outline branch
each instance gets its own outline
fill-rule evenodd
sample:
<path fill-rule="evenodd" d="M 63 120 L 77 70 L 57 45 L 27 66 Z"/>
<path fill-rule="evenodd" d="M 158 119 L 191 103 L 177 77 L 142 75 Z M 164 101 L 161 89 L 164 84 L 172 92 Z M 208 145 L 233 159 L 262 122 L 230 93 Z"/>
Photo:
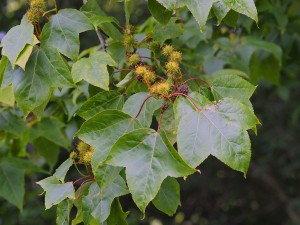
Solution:
<path fill-rule="evenodd" d="M 96 33 L 100 43 L 103 48 L 105 52 L 107 52 L 106 48 L 107 46 L 105 40 L 101 34 L 99 30 L 95 30 Z M 85 4 L 87 3 L 87 0 L 82 0 L 84 5 Z"/>

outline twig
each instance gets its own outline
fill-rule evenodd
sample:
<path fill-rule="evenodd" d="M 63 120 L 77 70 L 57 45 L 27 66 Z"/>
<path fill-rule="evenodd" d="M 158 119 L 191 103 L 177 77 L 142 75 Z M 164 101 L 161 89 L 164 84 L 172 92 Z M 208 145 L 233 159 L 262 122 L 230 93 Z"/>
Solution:
<path fill-rule="evenodd" d="M 167 97 L 177 96 L 181 96 L 180 95 L 185 97 L 189 99 L 189 100 L 194 106 L 198 111 L 202 111 L 201 108 L 198 107 L 198 106 L 191 97 L 185 94 L 176 92 L 174 93 L 173 93 Z"/>
<path fill-rule="evenodd" d="M 57 5 L 56 0 L 53 0 L 55 8 L 56 13 L 58 13 L 58 9 Z"/>
<path fill-rule="evenodd" d="M 97 30 L 95 31 L 102 47 L 103 47 L 104 51 L 107 52 L 106 46 L 107 48 L 107 46 L 105 41 L 99 30 Z M 87 3 L 87 0 L 82 0 L 84 5 L 85 4 Z"/>
<path fill-rule="evenodd" d="M 209 88 L 211 88 L 211 84 L 210 84 L 206 81 L 200 78 L 196 78 L 194 77 L 190 74 L 184 74 L 181 76 L 188 76 L 193 77 L 189 79 L 184 82 L 185 83 L 191 80 L 198 80 L 202 82 Z"/>
<path fill-rule="evenodd" d="M 139 118 L 137 117 L 139 116 L 141 112 L 143 107 L 148 99 L 152 98 L 154 96 L 151 95 L 147 97 L 143 102 L 136 116 L 135 117 L 135 118 Z"/>

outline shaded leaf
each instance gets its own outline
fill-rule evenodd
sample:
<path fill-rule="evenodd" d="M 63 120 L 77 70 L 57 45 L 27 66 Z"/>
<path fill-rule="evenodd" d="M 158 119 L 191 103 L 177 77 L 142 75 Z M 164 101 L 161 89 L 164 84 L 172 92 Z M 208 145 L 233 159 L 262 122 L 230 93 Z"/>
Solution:
<path fill-rule="evenodd" d="M 104 189 L 100 189 L 98 185 L 94 183 L 90 186 L 89 193 L 88 195 L 83 198 L 82 203 L 84 208 L 86 209 L 87 213 L 91 214 L 96 220 L 100 224 L 107 220 L 108 217 L 110 213 L 112 203 L 115 198 L 128 194 L 128 190 L 125 181 L 120 176 L 112 182 L 108 187 Z M 86 220 L 85 223 L 90 224 Z"/>
<path fill-rule="evenodd" d="M 163 6 L 155 0 L 149 0 L 148 2 L 148 6 L 149 10 L 154 18 L 159 22 L 162 24 L 167 24 L 171 18 L 173 12 L 169 10 L 168 10 Z"/>
<path fill-rule="evenodd" d="M 33 140 L 40 137 L 43 137 L 48 140 L 62 147 L 67 148 L 70 146 L 70 142 L 67 137 L 65 133 L 61 129 L 66 125 L 57 119 L 58 118 L 52 117 L 45 117 L 38 123 L 33 126 L 30 130 L 30 136 L 31 140 Z"/>
<path fill-rule="evenodd" d="M 164 180 L 158 193 L 152 202 L 156 208 L 170 216 L 173 216 L 176 212 L 177 208 L 181 205 L 180 200 L 180 186 L 176 179 L 169 177 Z"/>
<path fill-rule="evenodd" d="M 12 204 L 16 206 L 21 210 L 22 210 L 23 204 L 23 200 L 25 191 L 24 182 L 24 170 L 17 167 L 16 168 L 14 164 L 8 164 L 3 161 L 0 162 L 0 178 L 1 182 L 0 189 L 0 195 Z"/>
<path fill-rule="evenodd" d="M 111 206 L 111 211 L 109 216 L 107 220 L 107 225 L 128 225 L 126 221 L 126 218 L 128 214 L 124 212 L 120 203 L 119 199 L 116 198 L 113 202 Z"/>
<path fill-rule="evenodd" d="M 181 25 L 176 23 L 176 18 L 171 18 L 169 22 L 165 25 L 161 24 L 157 24 L 154 30 L 153 37 L 156 40 L 162 45 L 166 40 L 175 38 L 181 36 L 184 32 L 183 27 L 182 29 Z"/>
<path fill-rule="evenodd" d="M 70 223 L 70 212 L 73 205 L 70 200 L 66 200 L 58 204 L 57 211 L 56 224 L 59 225 L 69 225 Z"/>

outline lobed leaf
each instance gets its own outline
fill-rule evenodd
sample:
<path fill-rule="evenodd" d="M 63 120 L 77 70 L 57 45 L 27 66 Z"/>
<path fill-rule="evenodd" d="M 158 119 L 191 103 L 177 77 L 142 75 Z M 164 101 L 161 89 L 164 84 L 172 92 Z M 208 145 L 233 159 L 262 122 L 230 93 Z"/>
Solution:
<path fill-rule="evenodd" d="M 146 207 L 149 203 L 157 194 L 164 179 L 169 176 L 174 177 L 180 177 L 192 174 L 195 171 L 187 165 L 181 158 L 173 147 L 169 142 L 164 132 L 163 131 L 157 132 L 149 128 L 145 128 L 143 129 L 138 129 L 128 133 L 119 138 L 112 148 L 105 162 L 110 165 L 126 167 L 126 177 L 130 192 L 132 195 L 134 201 L 142 212 L 144 213 Z"/>

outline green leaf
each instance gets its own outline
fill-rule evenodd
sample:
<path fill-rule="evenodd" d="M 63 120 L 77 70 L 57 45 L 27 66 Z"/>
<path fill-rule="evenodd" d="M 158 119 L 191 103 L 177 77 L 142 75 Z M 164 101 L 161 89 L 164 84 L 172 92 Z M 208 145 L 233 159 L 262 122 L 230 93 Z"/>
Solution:
<path fill-rule="evenodd" d="M 2 87 L 2 84 L 5 72 L 7 69 L 8 62 L 8 58 L 6 56 L 2 56 L 1 60 L 0 61 L 0 87 Z"/>
<path fill-rule="evenodd" d="M 45 159 L 45 163 L 46 163 L 50 166 L 50 170 L 52 170 L 55 165 L 56 165 L 60 151 L 59 146 L 52 142 L 46 139 L 46 138 L 41 137 L 36 139 L 33 142 L 33 144 L 37 152 Z"/>
<path fill-rule="evenodd" d="M 109 89 L 109 73 L 107 69 L 108 65 L 117 67 L 118 65 L 110 56 L 110 55 L 104 52 L 95 52 L 88 58 L 83 58 L 78 61 L 73 65 L 72 70 L 72 74 L 74 82 L 76 83 L 82 80 L 82 79 L 88 82 L 93 85 L 101 88 L 108 91 Z"/>
<path fill-rule="evenodd" d="M 56 47 L 59 52 L 66 56 L 74 61 L 77 59 L 79 52 L 79 34 L 85 31 L 94 29 L 93 26 L 85 15 L 79 11 L 74 9 L 63 9 L 58 12 L 58 14 L 51 16 L 50 20 L 44 27 L 41 36 L 41 44 L 44 46 L 51 46 Z"/>
<path fill-rule="evenodd" d="M 237 12 L 245 15 L 249 17 L 258 23 L 257 10 L 255 4 L 253 0 L 222 0 L 223 3 L 228 7 Z"/>
<path fill-rule="evenodd" d="M 58 118 L 52 117 L 45 117 L 38 123 L 33 126 L 30 130 L 30 140 L 34 140 L 40 137 L 43 137 L 59 146 L 66 148 L 70 147 L 70 142 L 67 137 L 65 133 L 61 129 L 66 125 L 57 119 Z"/>
<path fill-rule="evenodd" d="M 256 88 L 255 86 L 248 82 L 244 79 L 238 76 L 234 75 L 223 75 L 215 78 L 211 83 L 212 87 L 211 88 L 212 93 L 216 101 L 226 97 L 232 98 L 237 100 L 249 106 L 250 105 L 251 107 L 251 104 L 249 100 Z"/>
<path fill-rule="evenodd" d="M 181 205 L 180 198 L 180 186 L 176 179 L 174 178 L 169 177 L 164 180 L 158 193 L 152 202 L 156 208 L 170 216 L 173 216 L 176 212 L 177 208 Z"/>
<path fill-rule="evenodd" d="M 220 101 L 216 103 L 207 104 L 201 107 L 201 111 L 197 110 L 187 99 L 180 98 L 177 108 L 184 108 L 190 106 L 191 110 L 187 113 L 182 114 L 180 109 L 178 109 L 179 115 L 179 123 L 177 141 L 179 153 L 187 163 L 193 167 L 197 166 L 205 160 L 211 154 L 233 169 L 246 173 L 248 169 L 251 155 L 251 148 L 249 136 L 247 132 L 247 128 L 253 128 L 256 124 L 257 120 L 252 111 L 245 107 L 237 101 L 226 99 Z"/>
<path fill-rule="evenodd" d="M 277 60 L 279 65 L 281 66 L 282 62 L 282 51 L 281 47 L 276 44 L 275 44 L 272 42 L 262 40 L 257 38 L 249 37 L 245 39 L 244 38 L 243 43 L 244 45 L 252 47 L 252 51 L 262 50 L 272 53 L 273 55 Z"/>
<path fill-rule="evenodd" d="M 152 119 L 154 112 L 162 106 L 162 101 L 160 98 L 159 100 L 154 98 L 155 97 L 147 98 L 151 95 L 150 94 L 145 92 L 140 92 L 129 97 L 129 98 L 125 103 L 122 111 L 130 115 L 134 118 L 138 115 L 137 119 L 139 120 L 144 127 L 150 127 L 151 123 L 152 123 Z"/>
<path fill-rule="evenodd" d="M 183 27 L 182 29 L 181 25 L 176 23 L 176 18 L 171 18 L 169 22 L 165 25 L 161 24 L 157 24 L 154 30 L 153 37 L 156 40 L 162 45 L 166 40 L 175 38 L 181 36 L 184 32 Z"/>
<path fill-rule="evenodd" d="M 116 87 L 123 88 L 127 88 L 125 87 L 131 83 L 129 82 L 132 82 L 136 76 L 131 70 L 124 78 L 125 79 L 121 80 L 117 85 L 116 83 Z"/>
<path fill-rule="evenodd" d="M 92 12 L 84 12 L 84 13 L 88 18 L 93 25 L 95 29 L 98 29 L 98 26 L 102 25 L 100 24 L 109 23 L 114 23 L 119 24 L 118 20 L 116 18 L 102 15 L 99 15 Z"/>
<path fill-rule="evenodd" d="M 92 146 L 95 146 L 96 148 L 93 155 L 92 162 L 92 167 L 96 169 L 102 162 L 106 159 L 107 155 L 115 141 L 124 134 L 137 128 L 141 127 L 140 123 L 135 119 L 128 115 L 120 111 L 116 110 L 106 110 L 101 112 L 85 122 L 80 129 L 76 134 L 80 139 Z"/>
<path fill-rule="evenodd" d="M 132 0 L 124 0 L 125 16 L 127 26 L 128 25 L 130 24 L 130 15 L 133 9 L 134 1 Z"/>
<path fill-rule="evenodd" d="M 169 176 L 176 177 L 186 176 L 191 174 L 195 171 L 187 165 L 181 158 L 173 147 L 169 142 L 164 132 L 163 131 L 157 132 L 148 128 L 134 130 L 126 134 L 117 140 L 117 141 L 113 146 L 107 158 L 106 163 L 110 165 L 126 167 L 126 177 L 130 192 L 132 195 L 134 201 L 142 212 L 144 213 L 146 207 L 149 203 L 157 194 L 164 179 Z"/>
<path fill-rule="evenodd" d="M 7 57 L 11 63 L 12 67 L 14 67 L 18 57 L 23 50 L 27 44 L 32 45 L 34 40 L 33 34 L 34 28 L 30 21 L 28 21 L 26 16 L 24 16 L 21 22 L 21 24 L 10 29 L 3 39 L 1 43 L 3 47 L 2 51 L 2 55 L 8 56 Z"/>
<path fill-rule="evenodd" d="M 63 185 L 55 176 L 51 176 L 51 177 L 46 178 L 36 183 L 38 184 L 43 188 L 46 193 L 45 196 L 45 206 L 47 210 L 53 206 L 58 204 L 67 198 L 71 199 L 75 199 L 75 193 L 74 189 L 73 184 L 72 182 L 63 183 Z"/>
<path fill-rule="evenodd" d="M 269 54 L 262 54 L 254 53 L 251 58 L 250 65 L 251 81 L 255 83 L 256 83 L 261 79 L 265 79 L 270 82 L 276 85 L 280 85 L 280 75 L 281 77 L 280 70 L 281 68 L 278 62 L 274 56 Z"/>
<path fill-rule="evenodd" d="M 63 183 L 64 183 L 64 180 L 66 175 L 70 168 L 73 164 L 73 162 L 71 158 L 69 158 L 65 161 L 58 167 L 53 175 L 54 176 L 60 181 Z"/>
<path fill-rule="evenodd" d="M 186 5 L 187 7 L 191 12 L 195 18 L 199 25 L 201 30 L 204 30 L 209 13 L 215 0 L 186 0 Z"/>
<path fill-rule="evenodd" d="M 102 224 L 109 217 L 112 203 L 115 198 L 128 194 L 128 190 L 125 182 L 121 176 L 120 176 L 112 182 L 108 187 L 104 189 L 100 189 L 97 183 L 93 183 L 90 187 L 89 192 L 89 194 L 83 198 L 82 202 L 84 209 L 88 209 L 88 213 L 89 213 L 95 218 L 98 223 Z M 86 224 L 89 224 L 88 221 L 85 221 Z"/>
<path fill-rule="evenodd" d="M 160 120 L 160 110 L 156 111 L 155 115 L 157 121 L 160 121 L 160 129 L 163 129 L 165 132 L 171 144 L 173 144 L 176 142 L 177 136 L 177 132 L 175 119 L 174 112 L 172 106 L 168 106 L 170 107 L 162 114 L 161 121 Z"/>
<path fill-rule="evenodd" d="M 128 214 L 123 211 L 122 207 L 118 198 L 116 198 L 113 202 L 111 206 L 111 212 L 107 220 L 107 225 L 128 225 L 126 221 L 126 218 Z"/>
<path fill-rule="evenodd" d="M 227 14 L 230 10 L 230 8 L 226 6 L 226 4 L 222 1 L 218 1 L 214 3 L 213 6 L 214 13 L 217 18 L 218 22 L 218 26 L 224 18 L 225 18 Z"/>
<path fill-rule="evenodd" d="M 258 22 L 257 11 L 253 0 L 218 0 L 220 1 L 212 0 L 186 0 L 182 1 L 176 0 L 156 0 L 163 5 L 168 9 L 173 9 L 185 6 L 189 9 L 195 18 L 199 25 L 201 30 L 203 30 L 207 21 L 209 13 L 214 3 L 216 4 L 214 8 L 219 22 L 224 18 L 229 10 L 227 9 L 231 9 L 247 16 Z"/>
<path fill-rule="evenodd" d="M 2 89 L 0 89 L 0 102 L 1 102 L 11 107 L 13 107 L 15 102 L 15 99 L 12 87 L 11 85 L 8 86 Z"/>
<path fill-rule="evenodd" d="M 58 204 L 57 211 L 56 224 L 59 225 L 69 225 L 70 223 L 70 212 L 73 205 L 70 200 L 66 200 Z"/>
<path fill-rule="evenodd" d="M 19 168 L 14 165 L 9 164 L 5 163 L 5 159 L 4 157 L 4 161 L 0 161 L 0 178 L 1 182 L 0 189 L 0 195 L 12 204 L 17 206 L 20 210 L 22 210 L 23 204 L 23 200 L 25 191 L 24 184 L 24 170 Z"/>
<path fill-rule="evenodd" d="M 122 109 L 123 105 L 124 98 L 123 95 L 121 95 L 119 91 L 115 91 L 105 92 L 104 91 L 95 95 L 87 100 L 80 108 L 76 114 L 87 120 L 91 118 L 102 111 L 108 109 L 118 109 L 118 110 Z"/>
<path fill-rule="evenodd" d="M 104 165 L 103 163 L 99 163 L 95 165 L 94 164 L 93 170 L 94 176 L 96 180 L 97 183 L 101 189 L 105 189 L 107 187 L 118 177 L 120 172 L 122 168 L 120 167 L 116 167 L 108 165 Z"/>
<path fill-rule="evenodd" d="M 166 25 L 170 20 L 173 12 L 169 10 L 168 10 L 163 6 L 155 0 L 148 0 L 148 6 L 149 10 L 154 18 L 159 22 L 162 24 Z"/>
<path fill-rule="evenodd" d="M 5 110 L 0 113 L 0 130 L 8 132 L 13 134 L 17 136 L 17 137 L 21 137 L 28 129 L 25 122 L 20 118 L 8 110 Z"/>
<path fill-rule="evenodd" d="M 73 87 L 71 75 L 70 71 L 68 67 L 61 56 L 58 51 L 53 48 L 39 48 L 35 47 L 31 56 L 27 64 L 25 72 L 20 71 L 20 72 L 14 75 L 14 79 L 13 86 L 16 100 L 26 116 L 30 112 L 36 108 L 40 106 L 48 99 L 51 92 L 51 87 Z"/>
<path fill-rule="evenodd" d="M 98 26 L 110 37 L 115 41 L 119 41 L 122 42 L 123 38 L 122 34 L 120 32 L 113 24 L 109 23 L 105 23 Z M 92 13 L 96 15 L 102 16 L 102 17 L 107 15 L 101 9 L 98 4 L 96 0 L 88 0 L 86 4 L 82 6 L 81 11 L 84 13 L 89 12 L 87 13 Z"/>

